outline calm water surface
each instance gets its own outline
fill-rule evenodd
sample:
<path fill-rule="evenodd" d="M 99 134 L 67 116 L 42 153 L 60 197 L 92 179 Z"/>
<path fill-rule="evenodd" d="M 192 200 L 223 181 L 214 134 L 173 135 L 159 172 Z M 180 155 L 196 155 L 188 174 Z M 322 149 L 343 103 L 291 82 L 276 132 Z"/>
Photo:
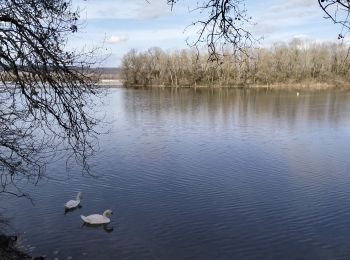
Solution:
<path fill-rule="evenodd" d="M 70 255 L 74 259 L 350 259 L 350 92 L 331 92 L 301 93 L 299 97 L 292 91 L 157 89 L 148 90 L 119 88 L 111 90 L 106 100 L 107 119 L 112 121 L 110 133 L 100 137 L 101 150 L 93 161 L 92 172 L 97 178 L 82 175 L 78 167 L 70 167 L 68 174 L 62 161 L 48 166 L 48 175 L 53 179 L 41 182 L 30 189 L 35 205 L 24 199 L 6 198 L 1 201 L 2 215 L 9 218 L 11 228 L 21 234 L 21 244 L 37 255 L 44 254 L 49 259 L 67 259 Z M 112 223 L 106 228 L 100 227 L 94 228 L 83 226 L 79 214 L 101 213 L 108 208 L 113 209 Z M 75 196 L 77 191 L 83 191 L 82 207 L 64 215 L 63 203 Z"/>

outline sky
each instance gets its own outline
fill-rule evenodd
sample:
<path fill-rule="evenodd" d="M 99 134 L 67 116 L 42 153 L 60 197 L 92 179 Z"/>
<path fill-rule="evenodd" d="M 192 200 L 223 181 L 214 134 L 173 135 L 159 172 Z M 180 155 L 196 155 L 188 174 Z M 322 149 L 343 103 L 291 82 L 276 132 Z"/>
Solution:
<path fill-rule="evenodd" d="M 69 40 L 69 46 L 76 48 L 86 47 L 87 48 L 100 47 L 106 58 L 102 65 L 108 67 L 115 67 L 120 65 L 121 58 L 132 48 L 142 51 L 156 46 L 169 51 L 176 49 L 188 48 L 186 39 L 193 40 L 197 32 L 194 28 L 188 26 L 201 15 L 191 11 L 199 0 L 181 0 L 171 9 L 166 0 L 73 0 L 74 6 L 79 8 L 82 25 L 81 31 Z M 288 42 L 295 38 L 317 41 L 337 41 L 337 37 L 341 30 L 339 26 L 335 25 L 329 20 L 324 19 L 324 14 L 318 5 L 318 0 L 245 0 L 248 15 L 252 17 L 252 23 L 250 30 L 262 46 L 268 46 L 275 42 Z"/>

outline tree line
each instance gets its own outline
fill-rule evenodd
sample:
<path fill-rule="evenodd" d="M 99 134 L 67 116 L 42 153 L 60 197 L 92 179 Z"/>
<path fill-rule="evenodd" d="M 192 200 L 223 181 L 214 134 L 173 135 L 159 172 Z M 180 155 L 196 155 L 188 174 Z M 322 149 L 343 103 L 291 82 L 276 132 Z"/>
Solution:
<path fill-rule="evenodd" d="M 297 84 L 308 85 L 325 84 L 334 86 L 347 84 L 350 79 L 349 68 L 350 70 L 349 46 L 342 43 L 319 43 L 295 39 L 288 43 L 277 43 L 265 48 L 250 48 L 237 55 L 227 51 L 219 63 L 208 62 L 208 54 L 191 49 L 167 52 L 159 48 L 152 48 L 142 52 L 132 49 L 122 58 L 121 73 L 125 86 L 131 86 L 197 86 L 244 86 L 263 85 L 267 86 L 274 85 L 288 85 Z"/>

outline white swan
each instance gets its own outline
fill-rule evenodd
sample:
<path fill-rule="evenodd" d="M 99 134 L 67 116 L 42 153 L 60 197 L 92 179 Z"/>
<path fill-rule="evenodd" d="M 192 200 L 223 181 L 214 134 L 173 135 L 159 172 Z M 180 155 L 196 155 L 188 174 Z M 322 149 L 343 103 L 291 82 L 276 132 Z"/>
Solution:
<path fill-rule="evenodd" d="M 112 215 L 113 211 L 108 209 L 103 212 L 103 215 L 98 214 L 94 214 L 87 216 L 85 216 L 81 215 L 81 219 L 86 223 L 91 224 L 105 224 L 110 223 L 110 218 L 108 218 Z"/>
<path fill-rule="evenodd" d="M 70 200 L 64 205 L 65 209 L 72 209 L 76 207 L 80 204 L 81 194 L 81 192 L 78 192 L 76 199 L 77 200 Z"/>

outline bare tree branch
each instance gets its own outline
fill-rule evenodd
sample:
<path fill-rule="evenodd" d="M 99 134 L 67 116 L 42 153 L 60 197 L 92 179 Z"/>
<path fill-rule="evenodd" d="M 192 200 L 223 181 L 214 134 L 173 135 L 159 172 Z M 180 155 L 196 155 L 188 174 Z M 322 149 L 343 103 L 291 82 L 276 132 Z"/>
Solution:
<path fill-rule="evenodd" d="M 340 39 L 344 38 L 344 34 L 350 29 L 350 23 L 349 19 L 350 13 L 350 1 L 348 0 L 318 0 L 319 5 L 321 8 L 325 13 L 325 17 L 326 19 L 330 19 L 333 23 L 338 24 L 340 24 L 343 28 L 342 32 L 338 34 L 338 39 Z M 346 32 L 343 32 L 345 28 Z"/>
<path fill-rule="evenodd" d="M 70 149 L 78 160 L 87 168 L 86 157 L 93 149 L 91 138 L 97 134 L 94 128 L 98 122 L 92 115 L 92 108 L 95 102 L 94 96 L 101 91 L 96 86 L 96 78 L 88 68 L 95 63 L 93 53 L 80 53 L 68 51 L 66 47 L 68 37 L 77 32 L 79 15 L 77 11 L 72 10 L 71 1 L 59 0 L 1 0 L 0 5 L 0 182 L 0 191 L 5 191 L 9 185 L 17 182 L 23 178 L 35 181 L 42 175 L 45 160 L 52 156 L 57 150 L 58 144 L 66 149 Z"/>
<path fill-rule="evenodd" d="M 191 12 L 199 14 L 203 18 L 193 22 L 189 27 L 195 27 L 198 36 L 193 40 L 189 38 L 188 42 L 189 46 L 194 47 L 198 49 L 204 46 L 208 49 L 209 56 L 209 60 L 214 61 L 218 61 L 224 54 L 227 49 L 230 48 L 234 54 L 246 54 L 245 49 L 252 46 L 257 41 L 249 31 L 247 28 L 251 23 L 252 17 L 249 17 L 243 0 L 207 0 L 197 2 L 196 6 L 192 8 Z M 167 3 L 172 7 L 179 1 L 175 0 L 168 0 Z"/>

